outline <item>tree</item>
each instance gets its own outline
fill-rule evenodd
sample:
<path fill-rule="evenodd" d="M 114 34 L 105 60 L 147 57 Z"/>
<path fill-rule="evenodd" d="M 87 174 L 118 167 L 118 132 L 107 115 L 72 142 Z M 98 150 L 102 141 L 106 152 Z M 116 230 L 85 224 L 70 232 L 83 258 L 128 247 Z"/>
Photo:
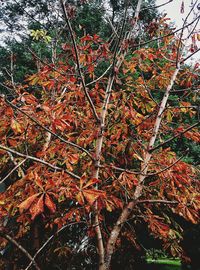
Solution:
<path fill-rule="evenodd" d="M 181 160 L 188 153 L 186 148 L 179 157 L 169 146 L 176 138 L 185 137 L 198 143 L 200 139 L 198 130 L 199 120 L 197 108 L 172 92 L 184 89 L 195 98 L 196 92 L 192 91 L 197 79 L 199 68 L 198 64 L 189 69 L 184 63 L 192 55 L 199 50 L 193 46 L 199 37 L 194 27 L 199 17 L 195 17 L 191 23 L 185 21 L 180 31 L 176 31 L 167 24 L 167 18 L 163 17 L 149 24 L 146 29 L 138 27 L 143 1 L 139 0 L 136 7 L 134 17 L 130 20 L 132 24 L 127 26 L 129 15 L 128 1 L 125 5 L 122 25 L 115 34 L 114 48 L 96 34 L 90 35 L 86 34 L 81 38 L 75 35 L 71 22 L 71 9 L 61 0 L 60 4 L 70 40 L 62 44 L 55 64 L 42 62 L 38 72 L 28 77 L 23 84 L 15 86 L 13 90 L 17 97 L 11 98 L 1 95 L 0 119 L 1 183 L 6 183 L 9 188 L 1 194 L 1 218 L 13 220 L 1 224 L 1 236 L 18 247 L 38 270 L 37 256 L 52 239 L 51 232 L 60 232 L 74 224 L 83 225 L 89 240 L 97 247 L 99 262 L 98 269 L 104 270 L 112 267 L 117 254 L 123 254 L 124 248 L 128 246 L 140 248 L 136 232 L 139 224 L 148 224 L 149 233 L 162 240 L 163 248 L 175 256 L 183 256 L 180 245 L 181 235 L 181 225 L 175 220 L 178 215 L 195 224 L 199 222 L 199 200 L 200 196 L 195 167 Z M 189 35 L 190 49 L 185 44 L 182 33 L 192 25 Z M 33 247 L 22 248 L 26 237 L 35 237 Z M 68 241 L 65 251 L 73 257 L 73 251 Z M 105 71 L 99 75 L 99 68 L 103 63 L 107 65 Z M 142 42 L 139 37 L 149 35 L 149 40 Z M 187 122 L 187 118 L 196 119 L 192 125 Z M 192 5 L 191 11 L 196 9 L 197 2 Z M 45 32 L 40 36 L 45 39 Z M 29 255 L 35 251 L 35 256 Z"/>
<path fill-rule="evenodd" d="M 9 85 L 5 82 L 10 81 L 12 74 L 12 82 L 19 83 L 24 80 L 26 75 L 34 73 L 39 66 L 41 61 L 56 62 L 56 56 L 60 52 L 56 50 L 59 48 L 61 43 L 65 42 L 66 36 L 61 35 L 63 22 L 59 6 L 59 1 L 47 1 L 17 0 L 3 2 L 0 14 L 0 21 L 2 25 L 1 31 L 3 43 L 0 48 L 0 60 L 2 64 L 0 71 L 0 91 L 10 95 Z M 112 33 L 112 29 L 119 26 L 123 18 L 122 11 L 125 3 L 118 3 L 118 9 L 117 14 L 114 9 L 112 13 L 118 20 L 111 17 L 110 13 L 106 13 L 103 1 L 69 1 L 69 12 L 72 20 L 73 28 L 77 36 L 81 37 L 86 33 L 91 35 L 96 34 L 105 39 L 111 39 L 115 36 Z M 158 15 L 155 8 L 151 8 L 141 12 L 141 26 L 146 27 L 150 21 Z M 46 40 L 41 37 L 33 40 L 32 31 L 44 31 L 52 39 Z M 135 1 L 129 7 L 132 13 Z"/>

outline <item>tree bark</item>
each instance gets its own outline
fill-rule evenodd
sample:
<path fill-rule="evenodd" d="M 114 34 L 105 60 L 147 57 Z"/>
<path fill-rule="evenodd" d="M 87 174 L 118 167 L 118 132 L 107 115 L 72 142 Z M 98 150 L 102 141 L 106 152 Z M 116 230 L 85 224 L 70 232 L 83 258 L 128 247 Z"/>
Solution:
<path fill-rule="evenodd" d="M 158 134 L 162 118 L 163 113 L 165 109 L 169 95 L 178 73 L 180 68 L 180 64 L 175 70 L 172 76 L 169 84 L 163 97 L 157 117 L 155 121 L 153 132 L 153 133 L 150 139 L 147 151 L 145 155 L 144 160 L 141 167 L 141 173 L 139 176 L 139 183 L 135 190 L 133 198 L 123 210 L 114 227 L 112 231 L 111 232 L 107 245 L 106 249 L 105 262 L 99 270 L 108 270 L 111 263 L 111 259 L 114 251 L 115 245 L 123 225 L 128 219 L 138 199 L 142 194 L 143 188 L 143 184 L 147 174 L 149 165 L 149 161 L 151 160 L 152 155 L 153 154 L 148 151 L 153 148 L 156 139 Z"/>

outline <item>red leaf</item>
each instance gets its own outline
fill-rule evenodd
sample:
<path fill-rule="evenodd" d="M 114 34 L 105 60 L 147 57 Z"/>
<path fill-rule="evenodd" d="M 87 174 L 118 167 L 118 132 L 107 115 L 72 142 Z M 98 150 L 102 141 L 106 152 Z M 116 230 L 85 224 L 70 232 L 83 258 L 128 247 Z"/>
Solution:
<path fill-rule="evenodd" d="M 84 204 L 84 198 L 82 192 L 80 192 L 76 195 L 76 199 L 79 204 L 82 205 Z"/>
<path fill-rule="evenodd" d="M 85 198 L 91 206 L 92 204 L 93 206 L 93 204 L 98 198 L 98 197 L 102 196 L 105 197 L 105 193 L 103 191 L 92 189 L 94 190 L 85 190 L 82 192 Z"/>
<path fill-rule="evenodd" d="M 35 182 L 39 188 L 40 187 L 43 191 L 43 186 L 41 178 L 38 176 L 37 172 L 34 172 L 35 180 Z"/>
<path fill-rule="evenodd" d="M 87 36 L 81 38 L 81 42 L 87 41 L 91 41 L 93 38 L 91 36 L 87 35 Z"/>
<path fill-rule="evenodd" d="M 33 221 L 36 217 L 37 216 L 42 213 L 44 212 L 44 201 L 43 199 L 44 195 L 40 196 L 40 197 L 36 203 L 32 204 L 32 205 L 30 208 L 31 218 Z"/>
<path fill-rule="evenodd" d="M 97 183 L 99 183 L 99 180 L 95 178 L 93 178 L 89 180 L 83 187 L 84 189 L 90 186 L 92 186 Z"/>
<path fill-rule="evenodd" d="M 45 197 L 45 204 L 52 213 L 54 213 L 56 210 L 56 206 L 48 194 L 46 194 Z"/>
<path fill-rule="evenodd" d="M 78 162 L 79 156 L 78 154 L 72 154 L 68 156 L 68 161 L 72 164 L 76 164 Z"/>
<path fill-rule="evenodd" d="M 37 194 L 35 194 L 29 197 L 18 206 L 20 213 L 24 212 L 22 211 L 25 210 L 29 209 L 32 204 L 35 200 L 39 194 L 38 192 Z"/>

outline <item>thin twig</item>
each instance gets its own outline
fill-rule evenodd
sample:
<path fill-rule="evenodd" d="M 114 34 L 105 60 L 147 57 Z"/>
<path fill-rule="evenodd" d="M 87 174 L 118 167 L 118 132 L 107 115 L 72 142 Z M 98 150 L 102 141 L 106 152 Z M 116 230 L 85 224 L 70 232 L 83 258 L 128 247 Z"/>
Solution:
<path fill-rule="evenodd" d="M 154 147 L 149 150 L 150 153 L 159 148 L 167 144 L 177 138 L 181 136 L 185 133 L 194 128 L 200 124 L 200 121 L 196 123 L 189 127 L 183 131 L 174 136 L 170 138 L 164 142 Z"/>
<path fill-rule="evenodd" d="M 1 232 L 0 231 L 0 236 L 5 239 L 12 243 L 13 244 L 26 255 L 27 258 L 31 261 L 31 265 L 33 264 L 36 269 L 39 270 L 40 270 L 39 266 L 38 265 L 35 261 L 34 259 L 28 251 L 23 247 L 15 240 L 9 235 L 5 233 Z"/>
<path fill-rule="evenodd" d="M 187 21 L 188 18 L 192 12 L 197 2 L 197 0 L 190 10 L 187 15 L 185 19 L 184 20 L 182 28 L 179 39 L 178 44 L 177 52 L 176 57 L 176 68 L 179 62 L 180 48 L 183 35 L 184 29 L 185 29 L 185 25 Z"/>
<path fill-rule="evenodd" d="M 34 161 L 37 162 L 41 163 L 55 170 L 59 171 L 63 171 L 65 172 L 69 175 L 77 179 L 79 179 L 81 178 L 77 175 L 67 170 L 56 166 L 41 159 L 39 159 L 35 157 L 29 155 L 23 154 L 19 152 L 4 146 L 0 144 L 0 149 L 2 149 L 13 154 L 15 154 L 21 157 L 24 157 L 25 159 L 29 159 Z"/>
<path fill-rule="evenodd" d="M 51 235 L 47 240 L 40 248 L 35 254 L 33 257 L 34 260 L 41 252 L 49 243 L 50 242 L 63 231 L 68 227 L 74 225 L 82 223 L 84 224 L 87 222 L 82 222 L 83 221 L 79 222 L 73 222 L 65 225 L 56 232 L 56 234 Z M 27 266 L 25 270 L 28 270 L 30 268 L 33 263 L 34 262 L 29 262 L 31 263 Z"/>
<path fill-rule="evenodd" d="M 182 27 L 178 29 L 177 29 L 174 31 L 168 34 L 160 36 L 161 37 L 155 38 L 153 39 L 145 42 L 134 45 L 132 45 L 132 48 L 135 48 L 143 46 L 149 44 L 149 43 L 157 41 L 163 39 L 163 38 L 171 36 L 177 33 L 182 30 L 183 27 Z M 200 18 L 200 16 L 199 16 L 196 18 L 191 22 L 186 25 L 185 25 L 184 29 L 185 28 L 191 25 L 197 20 Z"/>
<path fill-rule="evenodd" d="M 171 168 L 181 160 L 185 155 L 183 155 L 174 162 L 170 165 L 159 171 L 154 173 L 148 174 L 145 176 L 152 176 L 160 174 L 170 169 Z M 188 148 L 187 151 L 185 152 L 188 152 Z"/>
<path fill-rule="evenodd" d="M 149 90 L 147 85 L 146 84 L 146 83 L 143 72 L 141 70 L 141 75 L 143 79 L 144 84 L 144 88 L 145 88 L 148 94 L 151 99 L 156 105 L 158 108 L 159 104 L 158 103 L 154 98 L 150 90 Z"/>
<path fill-rule="evenodd" d="M 200 51 L 200 48 L 199 48 L 194 52 L 192 53 L 188 56 L 180 61 L 180 63 L 182 63 L 189 59 L 190 58 L 195 54 Z"/>
<path fill-rule="evenodd" d="M 93 160 L 93 158 L 91 154 L 84 148 L 76 144 L 66 140 L 62 137 L 52 131 L 48 128 L 39 123 L 38 121 L 27 113 L 25 112 L 21 109 L 8 100 L 6 98 L 5 100 L 10 106 L 19 111 L 23 114 L 25 115 L 40 127 L 46 131 L 50 133 L 55 137 L 59 139 L 63 142 L 80 150 L 84 152 Z M 4 95 L 0 95 L 3 96 L 4 98 Z"/>
<path fill-rule="evenodd" d="M 23 163 L 24 165 L 24 163 L 27 159 L 26 158 L 23 160 L 12 169 L 1 181 L 0 179 L 0 186 L 14 171 L 17 170 Z"/>
<path fill-rule="evenodd" d="M 155 6 L 151 6 L 141 9 L 141 11 L 143 11 L 151 9 L 156 9 L 166 5 L 174 1 L 172 0 L 170 0 L 162 4 Z"/>
<path fill-rule="evenodd" d="M 119 37 L 119 36 L 115 28 L 110 20 L 109 16 L 108 18 L 107 16 L 106 19 L 109 23 L 112 29 L 114 34 L 115 34 L 118 39 Z"/>
<path fill-rule="evenodd" d="M 108 68 L 103 72 L 101 76 L 100 76 L 96 79 L 86 84 L 86 86 L 88 86 L 97 82 L 106 75 L 106 74 L 110 69 L 112 66 L 112 64 L 110 64 Z"/>
<path fill-rule="evenodd" d="M 90 105 L 93 112 L 95 118 L 98 123 L 100 122 L 100 120 L 96 110 L 93 102 L 87 90 L 84 77 L 82 73 L 80 63 L 78 50 L 73 31 L 68 15 L 65 4 L 63 0 L 60 0 L 61 5 L 63 10 L 64 16 L 69 30 L 73 46 L 76 58 L 76 60 L 77 68 L 83 89 L 83 90 L 88 101 Z"/>
<path fill-rule="evenodd" d="M 145 200 L 139 200 L 135 203 L 137 204 L 146 203 L 156 203 L 171 204 L 178 204 L 179 202 L 178 201 L 174 201 L 162 200 L 154 200 L 148 199 L 150 200 L 147 199 Z"/>

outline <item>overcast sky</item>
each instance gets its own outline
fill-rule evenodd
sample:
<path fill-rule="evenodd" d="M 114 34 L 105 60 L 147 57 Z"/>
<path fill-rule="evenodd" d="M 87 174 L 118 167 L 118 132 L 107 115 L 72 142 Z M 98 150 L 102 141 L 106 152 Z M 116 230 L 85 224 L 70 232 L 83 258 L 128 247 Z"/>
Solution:
<path fill-rule="evenodd" d="M 167 13 L 167 17 L 171 18 L 171 19 L 175 24 L 179 29 L 182 26 L 184 18 L 186 17 L 190 9 L 191 3 L 193 1 L 189 0 L 173 0 L 173 1 L 159 8 L 160 12 Z M 157 0 L 157 5 L 160 5 L 169 1 L 170 0 Z M 194 60 L 200 60 L 200 52 L 199 52 L 195 54 Z M 194 16 L 194 14 L 190 14 L 192 15 L 188 18 L 188 23 L 193 20 Z M 184 13 L 181 14 L 180 9 L 181 11 L 181 7 L 183 1 L 184 3 Z M 198 23 L 197 28 L 199 31 L 200 33 L 200 21 L 199 24 Z M 198 10 L 197 7 L 195 11 L 197 15 L 198 14 Z M 197 43 L 198 47 L 200 47 L 200 42 Z M 198 4 L 200 5 L 200 0 L 197 0 Z M 194 0 L 193 2 L 195 2 Z"/>

